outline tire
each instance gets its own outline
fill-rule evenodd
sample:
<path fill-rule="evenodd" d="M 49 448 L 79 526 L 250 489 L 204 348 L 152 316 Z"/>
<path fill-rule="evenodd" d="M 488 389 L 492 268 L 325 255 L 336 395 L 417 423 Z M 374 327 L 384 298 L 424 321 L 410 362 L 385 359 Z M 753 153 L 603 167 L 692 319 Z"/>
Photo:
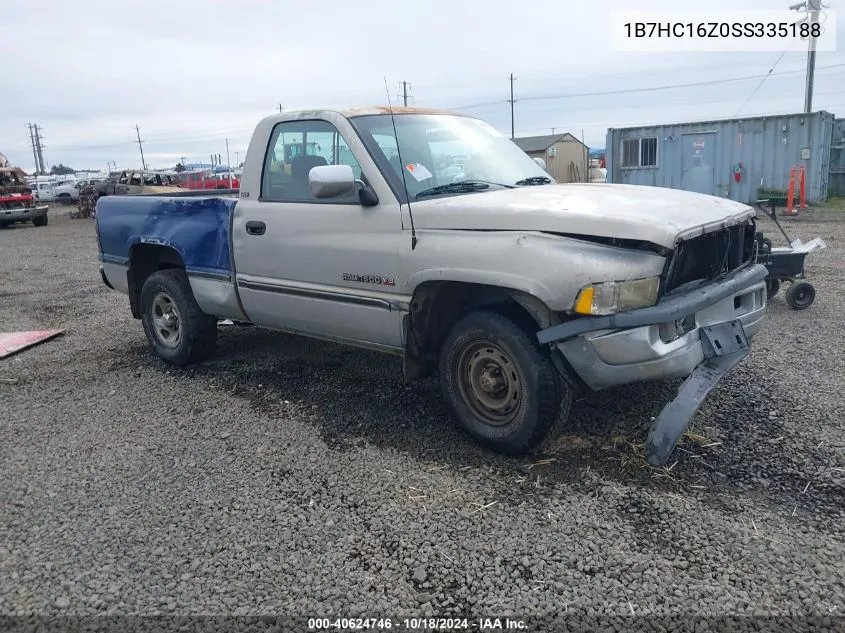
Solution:
<path fill-rule="evenodd" d="M 44 215 L 46 216 L 41 217 L 37 217 L 32 219 L 32 222 L 34 226 L 39 227 L 46 226 L 48 223 L 48 216 Z"/>
<path fill-rule="evenodd" d="M 793 310 L 802 310 L 807 308 L 814 302 L 815 296 L 815 289 L 811 283 L 800 281 L 792 284 L 787 291 L 785 296 L 788 304 Z"/>
<path fill-rule="evenodd" d="M 541 444 L 554 424 L 568 415 L 571 402 L 571 392 L 554 367 L 550 358 L 530 335 L 512 320 L 497 312 L 484 310 L 470 313 L 454 325 L 441 346 L 439 364 L 439 380 L 444 401 L 465 432 L 481 444 L 499 453 L 514 456 L 524 455 Z M 502 370 L 509 367 L 510 375 Z"/>
<path fill-rule="evenodd" d="M 140 298 L 141 318 L 146 336 L 156 355 L 163 360 L 179 366 L 183 366 L 205 360 L 212 355 L 216 346 L 217 331 L 216 319 L 203 313 L 193 296 L 186 273 L 180 269 L 167 269 L 152 274 L 143 285 Z"/>
<path fill-rule="evenodd" d="M 766 279 L 767 300 L 771 300 L 778 293 L 780 286 L 780 281 L 776 279 Z"/>
<path fill-rule="evenodd" d="M 68 194 L 63 194 L 58 196 L 57 200 L 56 200 L 58 204 L 65 205 L 69 205 L 73 203 L 72 197 Z"/>

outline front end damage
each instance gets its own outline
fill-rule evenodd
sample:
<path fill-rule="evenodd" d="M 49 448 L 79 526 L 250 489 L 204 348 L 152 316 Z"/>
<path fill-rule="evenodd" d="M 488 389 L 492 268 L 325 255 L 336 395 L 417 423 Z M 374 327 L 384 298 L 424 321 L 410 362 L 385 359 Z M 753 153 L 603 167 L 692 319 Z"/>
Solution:
<path fill-rule="evenodd" d="M 539 343 L 553 345 L 586 388 L 597 390 L 638 381 L 685 378 L 676 398 L 665 406 L 654 422 L 646 443 L 646 460 L 653 466 L 665 466 L 674 447 L 703 401 L 721 379 L 747 356 L 751 339 L 762 327 L 766 305 L 765 279 L 767 272 L 764 266 L 754 263 L 754 221 L 749 221 L 680 242 L 667 260 L 660 297 L 655 305 L 602 316 L 574 316 L 538 332 Z"/>
<path fill-rule="evenodd" d="M 29 221 L 47 216 L 48 205 L 39 205 L 34 198 L 31 188 L 26 181 L 26 174 L 18 168 L 0 167 L 0 225 L 4 225 Z"/>

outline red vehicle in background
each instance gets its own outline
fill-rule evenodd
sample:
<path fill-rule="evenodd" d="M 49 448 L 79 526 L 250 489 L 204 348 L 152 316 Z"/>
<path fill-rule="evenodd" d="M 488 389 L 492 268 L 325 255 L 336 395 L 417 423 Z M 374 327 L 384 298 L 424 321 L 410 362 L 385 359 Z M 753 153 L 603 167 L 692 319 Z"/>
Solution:
<path fill-rule="evenodd" d="M 178 175 L 180 186 L 184 187 L 191 190 L 198 190 L 239 188 L 239 178 L 233 174 L 231 176 L 231 187 L 229 183 L 229 174 L 225 172 L 219 173 L 212 172 L 211 170 L 204 170 L 200 171 L 183 172 Z"/>

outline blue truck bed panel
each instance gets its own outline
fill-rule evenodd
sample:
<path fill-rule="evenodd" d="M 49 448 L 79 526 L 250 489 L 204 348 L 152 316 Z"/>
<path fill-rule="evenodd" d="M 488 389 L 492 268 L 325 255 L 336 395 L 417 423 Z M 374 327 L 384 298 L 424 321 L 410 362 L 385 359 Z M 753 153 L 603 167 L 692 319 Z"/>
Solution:
<path fill-rule="evenodd" d="M 137 244 L 153 244 L 172 247 L 179 253 L 186 267 L 187 272 L 229 277 L 233 270 L 229 238 L 232 214 L 238 199 L 220 197 L 112 196 L 99 198 L 96 208 L 96 219 L 102 261 L 126 263 L 133 247 Z"/>

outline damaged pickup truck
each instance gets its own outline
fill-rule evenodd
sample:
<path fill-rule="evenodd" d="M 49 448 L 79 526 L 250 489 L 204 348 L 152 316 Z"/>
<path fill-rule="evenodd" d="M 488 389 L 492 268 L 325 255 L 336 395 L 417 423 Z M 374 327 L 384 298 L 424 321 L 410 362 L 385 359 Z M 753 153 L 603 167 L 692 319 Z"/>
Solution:
<path fill-rule="evenodd" d="M 554 423 L 568 416 L 574 393 L 645 380 L 685 378 L 678 395 L 656 418 L 646 443 L 646 457 L 652 465 L 663 465 L 703 400 L 722 377 L 748 354 L 751 338 L 761 328 L 766 307 L 765 268 L 755 263 L 755 210 L 726 199 L 661 188 L 598 184 L 558 184 L 519 148 L 482 120 L 427 108 L 374 108 L 339 111 L 313 110 L 269 116 L 258 124 L 249 146 L 239 193 L 226 195 L 110 196 L 99 199 L 95 213 L 103 282 L 128 295 L 132 316 L 141 320 L 151 348 L 161 358 L 180 366 L 202 360 L 214 353 L 218 319 L 224 318 L 399 355 L 408 381 L 437 374 L 446 405 L 469 435 L 494 450 L 514 456 L 538 447 Z"/>
<path fill-rule="evenodd" d="M 48 222 L 48 206 L 44 204 L 38 204 L 33 194 L 32 189 L 27 183 L 25 172 L 19 168 L 5 166 L 0 168 L 0 228 L 17 223 L 31 222 L 35 226 L 45 226 Z"/>

